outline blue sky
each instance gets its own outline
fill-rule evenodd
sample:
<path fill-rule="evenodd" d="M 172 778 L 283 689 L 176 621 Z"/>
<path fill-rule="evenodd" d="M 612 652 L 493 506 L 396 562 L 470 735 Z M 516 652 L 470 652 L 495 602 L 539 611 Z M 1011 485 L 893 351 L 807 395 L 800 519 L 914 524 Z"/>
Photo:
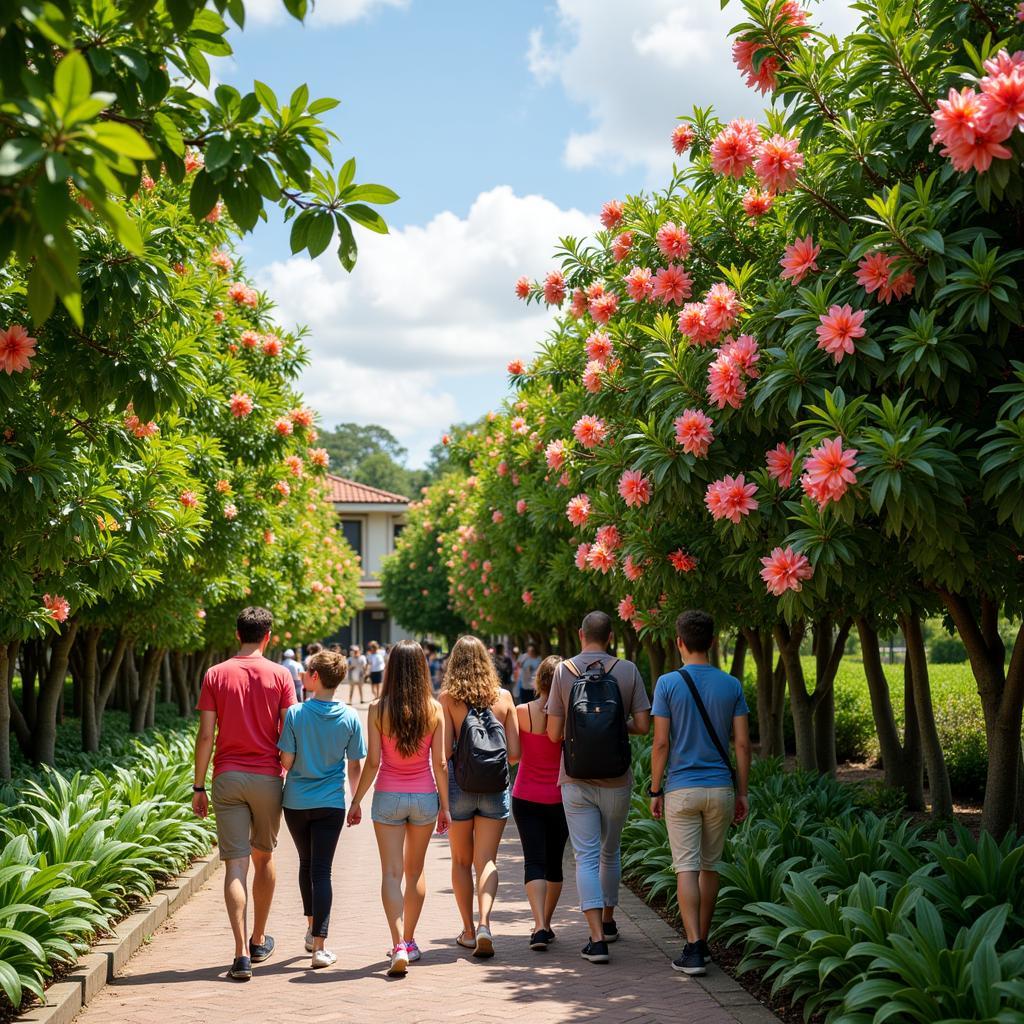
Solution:
<path fill-rule="evenodd" d="M 511 287 L 519 274 L 543 275 L 559 234 L 588 232 L 604 200 L 664 182 L 673 161 L 668 139 L 676 115 L 712 102 L 727 116 L 757 116 L 762 98 L 746 89 L 729 59 L 728 28 L 743 15 L 737 2 L 720 14 L 718 0 L 489 0 L 321 0 L 304 26 L 286 17 L 280 0 L 249 0 L 247 29 L 234 33 L 235 57 L 216 66 L 216 77 L 246 90 L 257 77 L 283 96 L 304 81 L 314 96 L 333 96 L 343 101 L 326 119 L 341 140 L 334 149 L 341 159 L 357 156 L 357 180 L 386 183 L 403 197 L 385 211 L 393 232 L 384 239 L 357 232 L 363 255 L 351 279 L 339 269 L 330 251 L 315 262 L 288 254 L 287 230 L 276 216 L 241 245 L 250 269 L 277 302 L 284 324 L 305 323 L 314 363 L 302 386 L 327 425 L 343 420 L 384 423 L 400 437 L 417 465 L 450 422 L 473 418 L 499 403 L 505 391 L 505 363 L 514 356 L 526 357 L 545 335 L 547 314 L 516 302 Z M 815 19 L 838 33 L 853 24 L 843 0 L 827 0 L 813 9 Z"/>

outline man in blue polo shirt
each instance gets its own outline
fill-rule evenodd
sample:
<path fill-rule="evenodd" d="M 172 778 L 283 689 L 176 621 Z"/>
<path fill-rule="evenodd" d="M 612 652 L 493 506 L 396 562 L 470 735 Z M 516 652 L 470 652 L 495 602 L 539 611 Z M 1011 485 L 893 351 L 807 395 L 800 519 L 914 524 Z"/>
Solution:
<path fill-rule="evenodd" d="M 751 755 L 747 707 L 740 681 L 708 663 L 708 656 L 715 634 L 713 618 L 704 611 L 686 611 L 676 619 L 676 642 L 684 667 L 658 678 L 653 701 L 654 735 L 651 762 L 651 812 L 655 818 L 665 817 L 677 880 L 678 899 L 687 939 L 682 953 L 673 963 L 673 968 L 689 975 L 703 975 L 709 954 L 707 939 L 719 886 L 718 866 L 730 823 L 742 821 L 748 813 L 747 787 Z M 728 753 L 730 734 L 733 738 L 738 766 L 734 775 Z"/>

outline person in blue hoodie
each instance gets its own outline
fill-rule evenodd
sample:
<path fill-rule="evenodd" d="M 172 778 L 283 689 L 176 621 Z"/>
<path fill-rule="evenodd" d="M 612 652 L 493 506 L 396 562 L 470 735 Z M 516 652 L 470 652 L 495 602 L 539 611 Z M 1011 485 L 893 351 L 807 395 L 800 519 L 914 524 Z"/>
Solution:
<path fill-rule="evenodd" d="M 293 705 L 286 713 L 278 745 L 287 774 L 283 797 L 284 818 L 299 855 L 299 887 L 307 920 L 306 951 L 312 953 L 312 968 L 330 967 L 337 957 L 325 947 L 333 896 L 331 876 L 332 862 L 346 817 L 345 776 L 354 794 L 367 750 L 362 725 L 355 710 L 335 698 L 335 691 L 347 674 L 347 660 L 339 653 L 322 651 L 309 658 L 304 685 L 309 696 L 305 703 Z"/>

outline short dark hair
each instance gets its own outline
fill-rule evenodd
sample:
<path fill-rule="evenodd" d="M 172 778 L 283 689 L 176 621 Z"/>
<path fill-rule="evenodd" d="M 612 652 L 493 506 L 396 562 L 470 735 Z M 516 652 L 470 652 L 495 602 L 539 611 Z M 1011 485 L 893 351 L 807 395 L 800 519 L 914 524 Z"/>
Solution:
<path fill-rule="evenodd" d="M 504 645 L 501 643 L 496 643 L 494 649 L 496 654 L 504 654 Z"/>
<path fill-rule="evenodd" d="M 345 679 L 348 669 L 347 659 L 341 654 L 333 651 L 320 651 L 311 656 L 308 662 L 307 669 L 310 673 L 316 673 L 322 685 L 327 689 L 333 690 Z"/>
<path fill-rule="evenodd" d="M 688 650 L 697 653 L 705 653 L 709 651 L 714 639 L 715 627 L 713 617 L 705 611 L 699 610 L 688 610 L 681 613 L 676 620 L 676 634 Z"/>
<path fill-rule="evenodd" d="M 271 632 L 273 625 L 273 620 L 271 612 L 265 608 L 257 606 L 247 606 L 239 613 L 236 620 L 236 628 L 240 641 L 244 643 L 256 643 L 261 641 Z"/>
<path fill-rule="evenodd" d="M 313 642 L 307 646 L 305 653 L 309 657 L 323 651 L 323 645 L 319 642 Z"/>
<path fill-rule="evenodd" d="M 612 632 L 612 620 L 606 612 L 596 610 L 587 614 L 582 621 L 581 629 L 584 642 L 606 644 L 608 643 Z"/>

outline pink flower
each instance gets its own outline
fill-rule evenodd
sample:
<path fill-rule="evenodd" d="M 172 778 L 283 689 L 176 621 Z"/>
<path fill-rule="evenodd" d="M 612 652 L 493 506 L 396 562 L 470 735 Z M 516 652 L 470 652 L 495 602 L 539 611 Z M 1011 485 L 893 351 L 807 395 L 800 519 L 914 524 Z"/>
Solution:
<path fill-rule="evenodd" d="M 950 88 L 947 99 L 938 101 L 937 109 L 931 114 L 935 129 L 932 138 L 933 142 L 940 143 L 947 146 L 973 142 L 986 107 L 973 88 L 965 87 L 958 92 L 955 88 Z"/>
<path fill-rule="evenodd" d="M 1020 127 L 1024 121 L 1024 68 L 1014 67 L 1010 71 L 987 76 L 981 80 L 983 111 L 981 128 L 995 136 L 1005 138 L 1015 129 Z"/>
<path fill-rule="evenodd" d="M 29 368 L 31 360 L 35 355 L 36 338 L 30 336 L 22 325 L 15 324 L 4 330 L 0 330 L 0 367 L 9 375 L 22 372 Z"/>
<path fill-rule="evenodd" d="M 600 332 L 595 332 L 588 337 L 585 343 L 586 356 L 589 361 L 596 361 L 603 364 L 610 358 L 613 352 L 613 345 L 607 334 Z"/>
<path fill-rule="evenodd" d="M 532 604 L 534 599 L 532 592 L 528 590 L 524 590 L 521 597 L 523 604 L 528 606 Z"/>
<path fill-rule="evenodd" d="M 751 187 L 744 196 L 742 203 L 745 213 L 753 220 L 765 215 L 771 208 L 773 204 L 773 196 L 769 193 L 759 191 L 756 187 Z"/>
<path fill-rule="evenodd" d="M 788 590 L 798 591 L 802 590 L 802 581 L 811 578 L 813 570 L 806 556 L 794 550 L 790 545 L 785 548 L 775 547 L 769 556 L 760 559 L 763 568 L 760 575 L 766 585 L 768 592 L 775 596 L 780 596 Z"/>
<path fill-rule="evenodd" d="M 602 374 L 605 368 L 604 364 L 596 360 L 592 360 L 587 363 L 582 378 L 582 382 L 585 389 L 590 393 L 596 393 L 600 392 L 602 385 Z"/>
<path fill-rule="evenodd" d="M 526 276 L 522 276 L 515 282 L 515 293 L 517 297 L 524 300 L 529 297 L 530 291 L 530 281 Z"/>
<path fill-rule="evenodd" d="M 757 51 L 767 49 L 762 45 L 752 40 L 738 39 L 732 45 L 733 61 L 746 79 L 746 85 L 751 88 L 755 88 L 763 94 L 775 89 L 777 83 L 776 74 L 778 67 L 778 59 L 773 55 L 765 56 L 756 70 L 754 62 Z"/>
<path fill-rule="evenodd" d="M 719 333 L 708 325 L 706 306 L 702 303 L 694 302 L 685 304 L 679 314 L 677 322 L 680 333 L 689 339 L 692 343 L 703 346 L 714 340 Z"/>
<path fill-rule="evenodd" d="M 601 324 L 607 323 L 617 310 L 618 304 L 618 296 L 613 293 L 606 293 L 590 300 L 589 305 L 589 311 L 594 320 Z"/>
<path fill-rule="evenodd" d="M 623 472 L 618 483 L 618 492 L 628 507 L 638 507 L 649 503 L 652 491 L 650 480 L 640 471 L 631 469 Z"/>
<path fill-rule="evenodd" d="M 679 548 L 667 556 L 667 560 L 677 572 L 684 573 L 690 572 L 696 568 L 697 563 L 696 559 L 681 548 Z"/>
<path fill-rule="evenodd" d="M 516 504 L 516 511 L 518 515 L 523 515 L 527 511 L 528 505 L 527 501 L 524 499 L 519 499 Z"/>
<path fill-rule="evenodd" d="M 804 467 L 804 474 L 809 488 L 813 489 L 812 495 L 822 508 L 830 501 L 839 501 L 846 492 L 849 486 L 856 482 L 856 449 L 843 449 L 841 437 L 835 437 L 812 449 Z"/>
<path fill-rule="evenodd" d="M 522 375 L 525 371 L 525 367 L 520 359 L 512 359 L 507 365 L 507 372 L 511 375 L 515 376 Z"/>
<path fill-rule="evenodd" d="M 274 490 L 276 490 L 281 497 L 286 498 L 290 497 L 291 489 L 287 481 L 281 480 L 274 483 Z"/>
<path fill-rule="evenodd" d="M 888 304 L 892 298 L 900 299 L 913 292 L 916 284 L 916 278 L 912 270 L 906 270 L 899 274 L 880 290 L 879 296 L 882 301 Z"/>
<path fill-rule="evenodd" d="M 57 622 L 62 622 L 66 621 L 70 613 L 70 603 L 65 597 L 57 595 L 51 595 L 47 593 L 43 597 L 43 606 L 49 611 L 52 618 Z"/>
<path fill-rule="evenodd" d="M 515 416 L 510 422 L 510 428 L 512 432 L 518 435 L 523 436 L 529 433 L 529 427 L 525 419 L 521 416 Z"/>
<path fill-rule="evenodd" d="M 142 176 L 140 184 L 145 191 L 151 191 L 155 189 L 156 184 L 153 178 L 147 174 Z"/>
<path fill-rule="evenodd" d="M 590 548 L 587 558 L 588 564 L 591 568 L 606 574 L 616 566 L 616 559 L 613 553 L 599 543 L 594 543 Z"/>
<path fill-rule="evenodd" d="M 610 200 L 603 205 L 600 217 L 601 222 L 606 229 L 611 230 L 615 228 L 621 221 L 623 216 L 623 206 L 621 202 L 617 200 Z"/>
<path fill-rule="evenodd" d="M 751 379 L 756 379 L 760 375 L 757 366 L 760 355 L 759 349 L 756 339 L 748 334 L 744 334 L 735 339 L 728 337 L 719 350 L 719 357 L 724 356 L 734 363 Z"/>
<path fill-rule="evenodd" d="M 690 251 L 691 245 L 690 238 L 685 225 L 677 225 L 673 222 L 667 222 L 660 227 L 656 234 L 656 242 L 661 253 L 670 261 L 684 261 Z"/>
<path fill-rule="evenodd" d="M 218 223 L 223 215 L 224 205 L 222 201 L 217 201 L 211 210 L 205 215 L 204 220 L 210 223 Z"/>
<path fill-rule="evenodd" d="M 508 475 L 508 466 L 506 461 L 502 460 L 497 464 L 496 471 L 497 475 L 503 478 Z"/>
<path fill-rule="evenodd" d="M 504 515 L 499 509 L 495 509 L 492 513 L 492 522 L 496 524 L 501 524 L 504 520 Z"/>
<path fill-rule="evenodd" d="M 673 303 L 680 306 L 692 293 L 692 278 L 680 265 L 671 265 L 664 268 L 659 269 L 653 279 L 652 286 L 652 296 L 665 304 Z"/>
<path fill-rule="evenodd" d="M 223 508 L 223 514 L 224 518 L 230 521 L 236 518 L 238 513 L 237 506 L 231 502 L 227 502 Z"/>
<path fill-rule="evenodd" d="M 585 526 L 589 518 L 591 511 L 591 505 L 589 497 L 585 494 L 580 494 L 570 499 L 566 507 L 566 515 L 572 525 L 578 527 Z"/>
<path fill-rule="evenodd" d="M 213 318 L 214 322 L 219 324 L 224 322 L 225 315 L 224 310 L 218 309 L 213 312 Z"/>
<path fill-rule="evenodd" d="M 193 150 L 186 151 L 184 159 L 184 165 L 186 173 L 189 174 L 198 169 L 204 167 L 204 159 L 202 154 Z"/>
<path fill-rule="evenodd" d="M 820 317 L 820 324 L 816 331 L 819 339 L 817 347 L 833 355 L 835 362 L 839 363 L 846 355 L 852 355 L 855 350 L 855 340 L 866 335 L 866 329 L 862 326 L 865 316 L 865 311 L 854 311 L 848 303 L 841 307 L 837 305 L 831 306 L 828 312 Z"/>
<path fill-rule="evenodd" d="M 712 170 L 717 174 L 741 178 L 746 170 L 751 166 L 755 158 L 756 148 L 760 142 L 760 135 L 756 124 L 744 119 L 736 119 L 718 134 L 712 142 L 710 150 Z"/>
<path fill-rule="evenodd" d="M 575 564 L 578 570 L 585 571 L 588 566 L 588 559 L 591 546 L 587 543 L 581 543 L 577 548 L 575 556 Z"/>
<path fill-rule="evenodd" d="M 578 288 L 574 291 L 570 310 L 570 314 L 577 319 L 581 318 L 587 311 L 587 297 L 583 289 Z"/>
<path fill-rule="evenodd" d="M 683 123 L 676 126 L 671 135 L 671 140 L 673 149 L 676 155 L 682 155 L 689 147 L 692 143 L 694 136 L 693 128 L 688 124 Z"/>
<path fill-rule="evenodd" d="M 560 470 L 564 464 L 566 456 L 566 441 L 559 439 L 550 442 L 546 447 L 545 452 L 545 457 L 548 468 L 555 470 Z"/>
<path fill-rule="evenodd" d="M 272 356 L 277 356 L 281 354 L 283 347 L 281 339 L 273 334 L 268 334 L 264 336 L 262 343 L 262 350 L 265 355 Z"/>
<path fill-rule="evenodd" d="M 228 289 L 228 297 L 237 304 L 253 307 L 257 307 L 259 297 L 257 291 L 243 282 L 233 282 Z"/>
<path fill-rule="evenodd" d="M 179 501 L 183 508 L 195 508 L 198 504 L 198 497 L 194 491 L 190 490 L 183 490 L 179 496 Z"/>
<path fill-rule="evenodd" d="M 784 193 L 795 185 L 798 172 L 804 167 L 804 157 L 798 152 L 798 139 L 788 139 L 776 134 L 761 143 L 758 149 L 754 170 L 762 186 L 774 193 Z"/>
<path fill-rule="evenodd" d="M 708 485 L 705 497 L 705 504 L 715 520 L 727 519 L 737 525 L 741 518 L 759 507 L 754 495 L 757 489 L 756 484 L 746 484 L 744 474 L 739 474 L 735 477 L 728 475 Z"/>
<path fill-rule="evenodd" d="M 563 487 L 569 487 L 571 482 L 570 478 L 568 473 L 563 471 L 560 475 L 558 481 L 558 486 Z"/>
<path fill-rule="evenodd" d="M 625 621 L 631 621 L 636 617 L 637 611 L 632 595 L 627 595 L 618 603 L 618 614 L 621 619 Z"/>
<path fill-rule="evenodd" d="M 559 271 L 552 271 L 547 276 L 544 283 L 544 293 L 545 301 L 548 305 L 561 306 L 565 298 L 566 292 L 564 277 Z"/>
<path fill-rule="evenodd" d="M 273 545 L 277 539 L 273 530 L 268 529 L 264 531 L 263 538 L 265 545 Z"/>
<path fill-rule="evenodd" d="M 713 420 L 699 409 L 687 409 L 674 422 L 676 443 L 681 445 L 684 451 L 699 457 L 705 457 L 709 447 L 714 437 L 712 430 Z"/>
<path fill-rule="evenodd" d="M 819 271 L 816 259 L 820 252 L 820 246 L 814 244 L 813 237 L 809 235 L 804 238 L 796 240 L 785 248 L 784 255 L 780 261 L 783 271 L 781 275 L 782 280 L 790 279 L 793 285 L 799 284 L 808 273 Z"/>
<path fill-rule="evenodd" d="M 1009 159 L 1012 155 L 1011 151 L 1001 144 L 1003 138 L 997 133 L 979 133 L 971 141 L 952 144 L 940 151 L 942 156 L 948 157 L 956 170 L 963 173 L 973 169 L 979 174 L 988 171 L 994 159 Z"/>
<path fill-rule="evenodd" d="M 210 258 L 213 265 L 226 272 L 230 272 L 233 268 L 233 262 L 230 256 L 226 251 L 219 249 L 214 249 Z"/>
<path fill-rule="evenodd" d="M 314 411 L 305 407 L 299 407 L 288 412 L 289 418 L 295 426 L 306 428 L 311 427 L 314 422 Z"/>
<path fill-rule="evenodd" d="M 597 544 L 601 544 L 607 551 L 614 551 L 621 547 L 622 541 L 621 535 L 617 527 L 613 524 L 609 524 L 598 529 L 595 539 Z"/>
<path fill-rule="evenodd" d="M 231 396 L 229 405 L 232 415 L 237 418 L 243 418 L 249 415 L 252 411 L 254 407 L 253 400 L 248 394 L 235 392 Z"/>
<path fill-rule="evenodd" d="M 607 435 L 607 427 L 603 420 L 591 415 L 584 415 L 573 425 L 573 433 L 577 441 L 586 448 L 591 449 L 603 443 Z"/>
<path fill-rule="evenodd" d="M 274 429 L 278 435 L 283 437 L 290 436 L 293 432 L 293 425 L 290 419 L 286 417 L 279 417 L 274 424 Z"/>
<path fill-rule="evenodd" d="M 631 556 L 627 555 L 623 562 L 623 573 L 629 581 L 634 582 L 640 579 L 643 574 L 643 565 L 635 562 Z"/>
<path fill-rule="evenodd" d="M 739 365 L 727 356 L 720 356 L 708 366 L 708 396 L 718 409 L 724 409 L 727 405 L 739 409 L 746 396 L 746 386 Z"/>
<path fill-rule="evenodd" d="M 1016 15 L 1017 20 L 1024 22 L 1024 1 L 1018 4 Z"/>
<path fill-rule="evenodd" d="M 615 239 L 612 245 L 613 258 L 618 262 L 622 262 L 628 255 L 632 247 L 633 241 L 633 236 L 632 232 L 627 230 L 619 234 Z"/>
<path fill-rule="evenodd" d="M 705 321 L 709 327 L 719 332 L 729 330 L 735 324 L 741 310 L 739 299 L 735 291 L 723 282 L 713 284 L 705 297 Z"/>
<path fill-rule="evenodd" d="M 870 294 L 888 285 L 894 258 L 881 251 L 875 250 L 865 255 L 859 262 L 856 277 L 857 282 Z"/>
<path fill-rule="evenodd" d="M 778 481 L 781 487 L 787 488 L 791 485 L 794 471 L 795 455 L 784 443 L 780 442 L 775 449 L 766 452 L 766 463 L 769 476 Z"/>
<path fill-rule="evenodd" d="M 634 267 L 624 279 L 629 297 L 636 302 L 644 302 L 653 295 L 653 278 L 652 271 L 648 268 Z"/>
<path fill-rule="evenodd" d="M 256 331 L 250 330 L 246 330 L 241 333 L 239 339 L 242 346 L 247 349 L 254 349 L 260 344 L 260 336 Z"/>
<path fill-rule="evenodd" d="M 220 479 L 216 482 L 215 487 L 217 493 L 226 494 L 231 490 L 230 482 L 226 479 Z"/>

